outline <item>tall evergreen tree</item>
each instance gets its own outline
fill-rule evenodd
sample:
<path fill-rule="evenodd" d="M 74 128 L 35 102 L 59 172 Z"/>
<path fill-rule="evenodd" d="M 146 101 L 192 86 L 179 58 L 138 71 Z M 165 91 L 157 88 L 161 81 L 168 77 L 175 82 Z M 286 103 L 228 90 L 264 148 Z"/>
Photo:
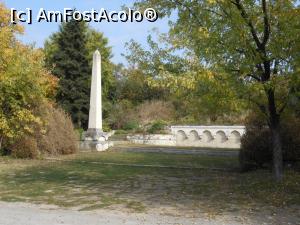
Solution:
<path fill-rule="evenodd" d="M 57 98 L 58 102 L 70 113 L 76 126 L 87 127 L 88 109 L 87 107 L 89 102 L 87 94 L 89 94 L 90 81 L 92 64 L 92 57 L 95 50 L 99 49 L 101 53 L 102 63 L 102 88 L 103 108 L 104 112 L 103 116 L 106 117 L 110 108 L 111 101 L 114 99 L 115 79 L 113 72 L 114 65 L 111 61 L 112 54 L 111 49 L 108 45 L 108 40 L 101 32 L 97 31 L 90 27 L 85 23 L 79 23 L 71 20 L 70 22 L 62 24 L 59 31 L 54 33 L 45 41 L 44 52 L 46 56 L 46 65 L 54 74 L 60 78 L 60 89 Z"/>
<path fill-rule="evenodd" d="M 58 47 L 54 53 L 51 61 L 54 65 L 52 72 L 59 78 L 59 87 L 57 97 L 58 102 L 71 116 L 73 121 L 76 126 L 86 128 L 87 124 L 89 107 L 89 93 L 90 89 L 89 85 L 91 70 L 88 61 L 88 53 L 86 43 L 86 35 L 87 25 L 83 22 L 78 22 L 72 19 L 71 21 L 64 23 L 60 26 L 60 30 L 56 35 Z"/>

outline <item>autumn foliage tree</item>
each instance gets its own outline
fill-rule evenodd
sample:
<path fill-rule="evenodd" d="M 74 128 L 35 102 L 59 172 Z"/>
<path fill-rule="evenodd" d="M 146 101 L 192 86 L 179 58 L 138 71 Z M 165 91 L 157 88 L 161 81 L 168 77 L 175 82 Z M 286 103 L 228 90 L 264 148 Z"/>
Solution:
<path fill-rule="evenodd" d="M 177 20 L 171 24 L 171 28 L 169 32 L 169 42 L 178 49 L 184 48 L 196 55 L 199 61 L 212 71 L 224 73 L 236 83 L 232 88 L 237 88 L 241 97 L 248 100 L 264 114 L 267 123 L 271 132 L 273 157 L 273 171 L 277 181 L 282 180 L 283 173 L 282 146 L 280 134 L 281 124 L 281 115 L 287 106 L 299 77 L 299 50 L 300 34 L 299 30 L 300 20 L 300 11 L 297 0 L 280 0 L 270 1 L 262 0 L 258 1 L 254 0 L 245 1 L 237 0 L 199 0 L 195 1 L 183 0 L 143 0 L 136 3 L 136 7 L 143 9 L 150 6 L 156 9 L 161 17 L 169 16 L 173 13 L 177 14 Z"/>
<path fill-rule="evenodd" d="M 42 119 L 34 113 L 35 107 L 41 102 L 54 96 L 57 80 L 49 72 L 44 69 L 43 54 L 40 50 L 36 50 L 29 46 L 23 45 L 16 39 L 16 35 L 22 33 L 22 27 L 10 23 L 10 11 L 2 4 L 0 4 L 0 89 L 0 149 L 4 140 L 10 142 L 20 137 L 25 134 L 32 133 L 34 126 L 43 123 Z"/>
<path fill-rule="evenodd" d="M 125 96 L 128 99 L 138 99 L 140 103 L 145 100 L 158 99 L 172 102 L 176 109 L 176 120 L 180 123 L 188 123 L 193 122 L 210 124 L 218 122 L 227 123 L 235 123 L 241 120 L 241 112 L 245 107 L 244 102 L 236 94 L 238 90 L 231 88 L 234 82 L 226 76 L 224 72 L 217 72 L 205 67 L 199 60 L 195 54 L 185 52 L 181 54 L 174 52 L 174 45 L 168 43 L 169 39 L 164 34 L 160 34 L 160 43 L 154 42 L 150 36 L 148 38 L 148 46 L 149 50 L 144 49 L 138 42 L 131 41 L 126 44 L 127 52 L 125 56 L 129 64 L 129 68 L 123 72 L 126 78 L 122 80 L 124 88 L 121 87 L 121 97 Z"/>

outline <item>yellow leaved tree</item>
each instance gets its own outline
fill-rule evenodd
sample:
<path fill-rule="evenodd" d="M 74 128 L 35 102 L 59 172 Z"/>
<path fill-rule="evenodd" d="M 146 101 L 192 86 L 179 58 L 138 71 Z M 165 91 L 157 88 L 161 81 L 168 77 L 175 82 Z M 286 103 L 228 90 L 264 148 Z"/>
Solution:
<path fill-rule="evenodd" d="M 23 33 L 23 27 L 16 25 L 10 23 L 10 12 L 4 5 L 0 3 L 0 150 L 4 140 L 8 142 L 20 137 L 24 134 L 33 132 L 33 127 L 38 124 L 42 124 L 44 122 L 35 114 L 35 108 L 42 102 L 54 95 L 57 81 L 49 72 L 44 69 L 43 65 L 44 63 L 42 51 L 34 49 L 33 47 L 24 45 L 16 39 L 16 35 Z"/>

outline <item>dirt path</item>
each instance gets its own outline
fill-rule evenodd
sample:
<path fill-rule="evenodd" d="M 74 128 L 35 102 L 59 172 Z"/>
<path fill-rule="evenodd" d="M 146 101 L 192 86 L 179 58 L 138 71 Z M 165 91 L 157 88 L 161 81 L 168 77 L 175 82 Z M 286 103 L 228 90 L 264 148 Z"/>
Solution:
<path fill-rule="evenodd" d="M 210 219 L 196 218 L 190 218 L 162 215 L 158 212 L 142 213 L 128 213 L 120 211 L 112 210 L 83 211 L 79 211 L 70 209 L 61 209 L 54 206 L 41 205 L 37 205 L 25 203 L 14 203 L 0 202 L 0 225 L 56 225 L 60 224 L 69 225 L 114 225 L 142 225 L 146 224 L 157 225 L 192 225 L 196 224 L 211 225 L 219 225 L 228 224 L 232 225 L 245 224 L 255 224 L 254 222 L 237 220 L 234 216 L 223 216 L 219 218 Z"/>
<path fill-rule="evenodd" d="M 238 214 L 228 214 L 210 218 L 203 218 L 167 215 L 162 215 L 160 209 L 154 209 L 146 213 L 137 213 L 127 212 L 121 209 L 119 210 L 115 210 L 103 209 L 95 211 L 78 211 L 74 209 L 62 209 L 55 206 L 45 205 L 38 205 L 26 203 L 14 203 L 0 202 L 0 225 L 62 225 L 60 224 L 68 225 L 151 225 L 229 225 L 251 225 L 255 224 L 266 225 L 298 224 L 299 220 L 295 217 L 291 219 L 286 220 L 288 216 L 284 212 L 280 213 L 283 215 L 276 215 L 277 218 L 272 218 L 268 217 L 262 212 L 251 217 Z"/>

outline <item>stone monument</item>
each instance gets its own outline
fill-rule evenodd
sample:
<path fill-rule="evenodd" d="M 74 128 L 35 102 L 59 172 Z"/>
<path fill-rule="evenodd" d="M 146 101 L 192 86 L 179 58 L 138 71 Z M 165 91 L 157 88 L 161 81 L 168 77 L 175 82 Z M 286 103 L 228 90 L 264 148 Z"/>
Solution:
<path fill-rule="evenodd" d="M 103 151 L 109 148 L 113 144 L 108 141 L 108 137 L 112 134 L 103 132 L 102 125 L 102 98 L 101 75 L 101 57 L 100 53 L 97 49 L 93 55 L 93 60 L 92 77 L 91 82 L 90 103 L 88 129 L 83 135 L 84 142 L 81 144 L 81 148 L 87 150 L 92 150 Z"/>

